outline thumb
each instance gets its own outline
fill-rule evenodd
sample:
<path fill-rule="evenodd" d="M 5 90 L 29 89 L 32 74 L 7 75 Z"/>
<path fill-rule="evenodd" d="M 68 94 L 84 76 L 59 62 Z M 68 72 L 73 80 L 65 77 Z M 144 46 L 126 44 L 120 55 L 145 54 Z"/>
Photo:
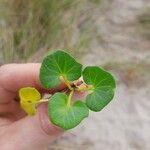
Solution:
<path fill-rule="evenodd" d="M 23 150 L 31 150 L 35 149 L 38 150 L 42 150 L 45 148 L 54 140 L 60 135 L 63 133 L 63 130 L 57 127 L 50 122 L 48 117 L 47 108 L 47 104 L 45 103 L 46 104 L 42 104 L 38 107 L 38 111 L 36 115 L 32 117 L 28 116 L 12 124 L 7 128 L 7 133 L 9 133 L 4 135 L 8 136 L 6 138 L 8 142 L 6 147 L 3 149 L 7 149 L 16 150 L 16 149 Z M 9 138 L 9 142 L 8 140 Z"/>

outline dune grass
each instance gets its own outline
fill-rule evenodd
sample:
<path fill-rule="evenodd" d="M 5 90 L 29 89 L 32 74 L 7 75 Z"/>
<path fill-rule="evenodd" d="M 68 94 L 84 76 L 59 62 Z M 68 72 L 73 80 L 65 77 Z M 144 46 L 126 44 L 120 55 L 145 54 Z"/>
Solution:
<path fill-rule="evenodd" d="M 19 0 L 0 0 L 0 61 L 1 63 L 20 62 L 25 62 L 32 61 L 32 58 L 38 61 L 44 53 L 53 49 L 59 48 L 63 48 L 72 50 L 71 52 L 75 55 L 79 54 L 88 45 L 91 38 L 92 38 L 90 32 L 92 32 L 94 28 L 91 28 L 89 22 L 89 18 L 84 16 L 85 13 L 89 13 L 82 7 L 86 8 L 86 4 L 88 7 L 88 3 L 92 3 L 96 5 L 101 1 L 99 0 L 90 1 L 88 0 L 81 0 L 83 1 L 78 0 L 74 1 L 75 0 L 60 0 L 62 1 L 54 0 L 25 0 L 27 1 Z M 87 24 L 83 24 L 86 20 Z"/>
<path fill-rule="evenodd" d="M 144 37 L 149 40 L 150 40 L 150 6 L 148 7 L 146 7 L 138 17 L 138 32 Z"/>

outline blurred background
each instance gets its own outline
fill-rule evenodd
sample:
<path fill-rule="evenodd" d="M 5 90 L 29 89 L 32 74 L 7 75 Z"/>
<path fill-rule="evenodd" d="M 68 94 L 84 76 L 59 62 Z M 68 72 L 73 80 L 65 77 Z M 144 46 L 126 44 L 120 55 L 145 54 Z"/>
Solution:
<path fill-rule="evenodd" d="M 56 141 L 49 146 L 48 150 L 113 150 L 150 150 L 150 69 L 150 0 L 0 0 L 0 64 L 11 63 L 36 62 L 40 62 L 44 56 L 49 52 L 59 48 L 64 49 L 73 55 L 85 65 L 98 65 L 113 73 L 116 78 L 117 84 L 117 89 L 115 97 L 109 106 L 100 112 L 96 113 L 90 113 L 90 117 L 82 122 L 82 124 L 66 133 Z"/>

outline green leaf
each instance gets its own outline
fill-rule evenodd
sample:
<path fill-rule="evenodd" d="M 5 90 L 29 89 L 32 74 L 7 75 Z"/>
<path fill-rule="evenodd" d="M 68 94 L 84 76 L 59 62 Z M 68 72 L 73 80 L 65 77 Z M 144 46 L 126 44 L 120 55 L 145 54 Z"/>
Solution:
<path fill-rule="evenodd" d="M 114 95 L 114 90 L 116 86 L 115 81 L 112 75 L 109 73 L 98 67 L 94 66 L 88 66 L 90 67 L 86 67 L 83 72 L 83 78 L 86 84 L 92 86 L 91 91 L 91 92 L 86 98 L 86 103 L 87 107 L 93 111 L 100 111 L 102 109 L 113 99 Z"/>
<path fill-rule="evenodd" d="M 25 88 L 21 88 L 19 91 L 20 103 L 22 108 L 27 114 L 31 116 L 36 114 L 37 111 L 35 105 L 36 107 L 36 104 L 40 101 L 41 97 L 40 93 L 35 88 L 31 87 L 23 87 Z"/>
<path fill-rule="evenodd" d="M 52 54 L 48 55 L 43 61 L 40 70 L 40 80 L 43 87 L 47 88 L 47 89 L 55 87 L 60 84 L 60 77 L 62 77 L 65 79 L 63 80 L 67 80 L 71 81 L 76 80 L 81 76 L 82 66 L 82 65 L 77 62 L 76 61 L 76 60 L 67 53 L 63 51 L 58 50 Z"/>
<path fill-rule="evenodd" d="M 72 105 L 68 105 L 68 96 L 62 93 L 55 93 L 50 99 L 48 106 L 48 112 L 50 119 L 53 123 L 59 127 L 60 127 L 66 130 L 73 128 L 79 124 L 84 118 L 88 117 L 89 111 L 89 110 L 86 105 L 82 102 L 81 101 L 77 101 Z"/>

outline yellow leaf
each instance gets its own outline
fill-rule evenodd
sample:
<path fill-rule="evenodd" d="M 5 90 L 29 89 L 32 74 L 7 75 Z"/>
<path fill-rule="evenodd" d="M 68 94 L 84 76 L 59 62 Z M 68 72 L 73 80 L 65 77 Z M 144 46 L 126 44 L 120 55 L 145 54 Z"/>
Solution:
<path fill-rule="evenodd" d="M 37 110 L 35 106 L 35 103 L 34 105 L 32 104 L 27 104 L 23 102 L 21 102 L 21 106 L 26 113 L 31 116 L 34 116 L 36 114 Z"/>
<path fill-rule="evenodd" d="M 21 88 L 19 91 L 19 95 L 21 102 L 20 101 L 21 105 L 21 106 L 28 115 L 35 115 L 37 111 L 36 109 L 36 105 L 39 101 L 41 98 L 41 96 L 39 92 L 35 88 L 29 87 L 23 87 L 25 88 Z"/>

